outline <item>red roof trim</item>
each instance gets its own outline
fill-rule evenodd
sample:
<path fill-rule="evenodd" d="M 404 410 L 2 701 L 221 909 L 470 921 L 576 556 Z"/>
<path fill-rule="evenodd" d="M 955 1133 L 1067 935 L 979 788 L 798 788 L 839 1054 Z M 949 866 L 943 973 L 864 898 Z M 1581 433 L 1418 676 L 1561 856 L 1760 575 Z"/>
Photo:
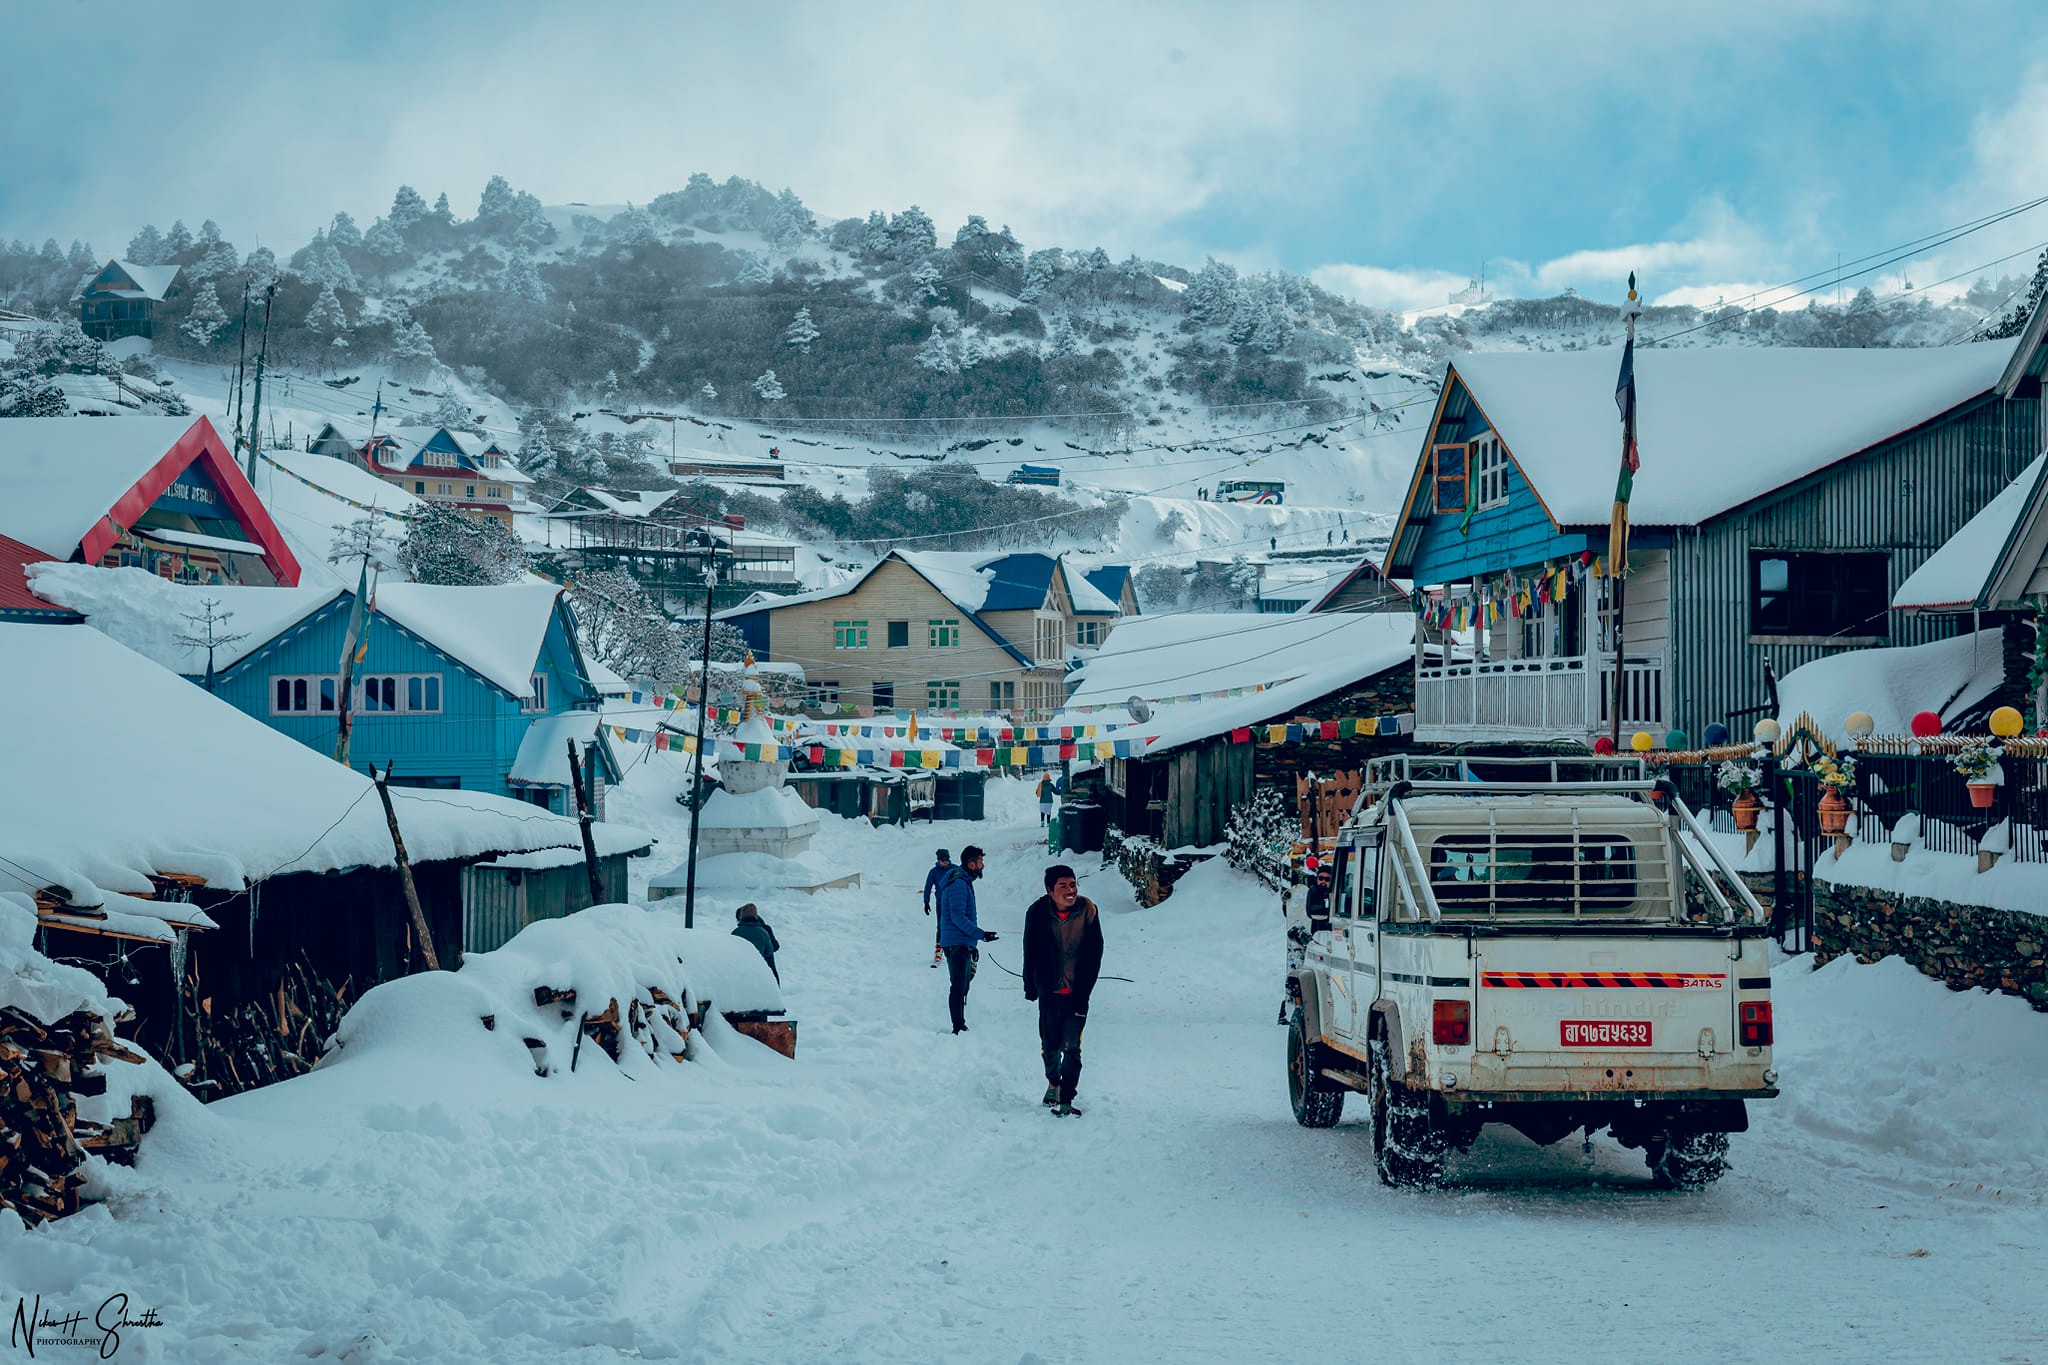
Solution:
<path fill-rule="evenodd" d="M 37 597 L 30 588 L 25 571 L 26 566 L 37 563 L 54 562 L 52 557 L 28 545 L 0 535 L 0 619 L 27 615 L 61 621 L 74 622 L 83 619 L 77 612 Z"/>
<path fill-rule="evenodd" d="M 265 550 L 263 560 L 281 586 L 297 586 L 301 569 L 249 481 L 229 455 L 225 443 L 203 415 L 86 534 L 80 546 L 83 563 L 97 563 L 117 538 L 116 524 L 131 527 L 187 468 L 196 463 L 210 476 L 245 533 Z"/>

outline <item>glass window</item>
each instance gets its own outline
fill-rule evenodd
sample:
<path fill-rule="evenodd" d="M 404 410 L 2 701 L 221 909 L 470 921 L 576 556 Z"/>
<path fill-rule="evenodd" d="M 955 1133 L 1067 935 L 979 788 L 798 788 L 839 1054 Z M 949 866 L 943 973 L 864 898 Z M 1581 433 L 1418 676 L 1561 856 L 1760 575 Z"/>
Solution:
<path fill-rule="evenodd" d="M 476 499 L 476 485 L 472 484 L 465 485 L 465 497 L 470 500 Z"/>
<path fill-rule="evenodd" d="M 876 711 L 892 711 L 895 706 L 894 684 L 877 682 L 872 685 L 873 707 Z"/>
<path fill-rule="evenodd" d="M 864 619 L 854 621 L 836 621 L 834 625 L 835 644 L 835 649 L 864 649 L 868 647 L 868 624 Z"/>
<path fill-rule="evenodd" d="M 1489 433 L 1474 442 L 1472 446 L 1473 473 L 1478 485 L 1478 507 L 1483 509 L 1505 505 L 1508 500 L 1508 462 L 1505 449 L 1494 434 Z"/>
<path fill-rule="evenodd" d="M 927 707 L 938 710 L 957 710 L 959 706 L 961 685 L 959 680 L 927 682 Z"/>
<path fill-rule="evenodd" d="M 1009 681 L 993 681 L 990 685 L 990 707 L 992 711 L 1005 712 L 1015 709 L 1017 693 L 1015 680 Z"/>
<path fill-rule="evenodd" d="M 1497 837 L 1489 834 L 1446 834 L 1436 839 L 1429 851 L 1431 888 L 1445 912 L 1463 909 L 1571 912 L 1575 885 L 1581 910 L 1624 910 L 1637 896 L 1635 846 L 1625 836 L 1595 833 L 1557 834 L 1517 831 Z"/>
<path fill-rule="evenodd" d="M 322 713 L 332 713 L 336 711 L 339 692 L 339 677 L 323 676 L 318 681 L 318 707 Z"/>
<path fill-rule="evenodd" d="M 945 618 L 928 620 L 928 645 L 934 648 L 953 647 L 959 644 L 960 628 L 958 618 Z"/>
<path fill-rule="evenodd" d="M 907 648 L 909 639 L 909 622 L 904 620 L 887 622 L 887 648 Z"/>
<path fill-rule="evenodd" d="M 537 672 L 530 676 L 531 695 L 521 701 L 521 711 L 529 713 L 545 713 L 548 709 L 548 676 Z"/>
<path fill-rule="evenodd" d="M 1880 638 L 1888 636 L 1888 556 L 1882 552 L 1838 553 L 1759 551 L 1751 554 L 1750 630 L 1752 634 L 1845 638 Z"/>

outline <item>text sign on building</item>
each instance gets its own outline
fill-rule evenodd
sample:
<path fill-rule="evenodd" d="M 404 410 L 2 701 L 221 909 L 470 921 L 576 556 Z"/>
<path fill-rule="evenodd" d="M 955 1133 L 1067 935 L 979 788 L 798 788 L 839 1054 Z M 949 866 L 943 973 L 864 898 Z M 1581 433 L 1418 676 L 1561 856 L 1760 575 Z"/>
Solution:
<path fill-rule="evenodd" d="M 231 515 L 217 487 L 201 467 L 196 464 L 186 467 L 152 504 L 152 510 L 210 520 L 231 519 Z"/>

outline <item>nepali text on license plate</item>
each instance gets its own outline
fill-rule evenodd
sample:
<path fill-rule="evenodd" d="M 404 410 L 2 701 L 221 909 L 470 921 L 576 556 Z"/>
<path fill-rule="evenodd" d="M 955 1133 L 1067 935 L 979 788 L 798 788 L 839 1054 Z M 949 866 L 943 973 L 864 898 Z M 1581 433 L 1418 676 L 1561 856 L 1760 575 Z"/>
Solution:
<path fill-rule="evenodd" d="M 1652 1042 L 1652 1026 L 1649 1020 L 1610 1020 L 1588 1021 L 1565 1020 L 1560 1023 L 1562 1045 L 1566 1047 L 1649 1047 Z"/>

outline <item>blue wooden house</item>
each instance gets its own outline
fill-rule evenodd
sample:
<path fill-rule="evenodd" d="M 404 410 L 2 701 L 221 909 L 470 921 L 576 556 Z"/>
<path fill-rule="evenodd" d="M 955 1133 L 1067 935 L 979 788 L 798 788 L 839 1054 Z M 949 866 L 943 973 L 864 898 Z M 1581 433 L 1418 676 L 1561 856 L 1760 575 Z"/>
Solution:
<path fill-rule="evenodd" d="M 1743 734 L 1768 700 L 1767 663 L 1781 676 L 1804 661 L 1849 648 L 1940 639 L 1955 628 L 1938 617 L 1896 618 L 1887 610 L 1892 591 L 2039 453 L 2045 437 L 2039 378 L 2002 382 L 2019 360 L 2010 341 L 1938 348 L 1836 350 L 1759 348 L 1639 349 L 1636 358 L 1641 466 L 1633 484 L 1631 557 L 1619 585 L 1604 557 L 1622 437 L 1614 400 L 1620 350 L 1466 355 L 1451 363 L 1389 547 L 1386 575 L 1415 582 L 1417 610 L 1452 642 L 1442 659 L 1416 658 L 1418 741 L 1588 739 L 1609 730 L 1617 651 L 1622 658 L 1621 729 L 1700 736 L 1715 721 Z"/>
<path fill-rule="evenodd" d="M 82 286 L 76 298 L 81 328 L 89 336 L 105 341 L 131 336 L 153 337 L 156 305 L 178 298 L 183 291 L 182 267 L 175 265 L 145 266 L 113 258 Z"/>
<path fill-rule="evenodd" d="M 587 756 L 586 787 L 600 815 L 604 785 L 618 781 L 619 765 L 605 737 L 568 607 L 554 584 L 527 583 L 488 587 L 451 587 L 396 582 L 377 587 L 367 620 L 365 653 L 355 672 L 350 765 L 363 770 L 393 763 L 393 785 L 481 791 L 524 799 L 562 815 L 575 813 L 566 744 L 573 739 Z M 217 673 L 213 689 L 220 698 L 317 751 L 332 754 L 337 741 L 340 661 L 354 593 L 338 588 L 329 599 L 263 640 L 244 642 L 240 656 Z"/>

